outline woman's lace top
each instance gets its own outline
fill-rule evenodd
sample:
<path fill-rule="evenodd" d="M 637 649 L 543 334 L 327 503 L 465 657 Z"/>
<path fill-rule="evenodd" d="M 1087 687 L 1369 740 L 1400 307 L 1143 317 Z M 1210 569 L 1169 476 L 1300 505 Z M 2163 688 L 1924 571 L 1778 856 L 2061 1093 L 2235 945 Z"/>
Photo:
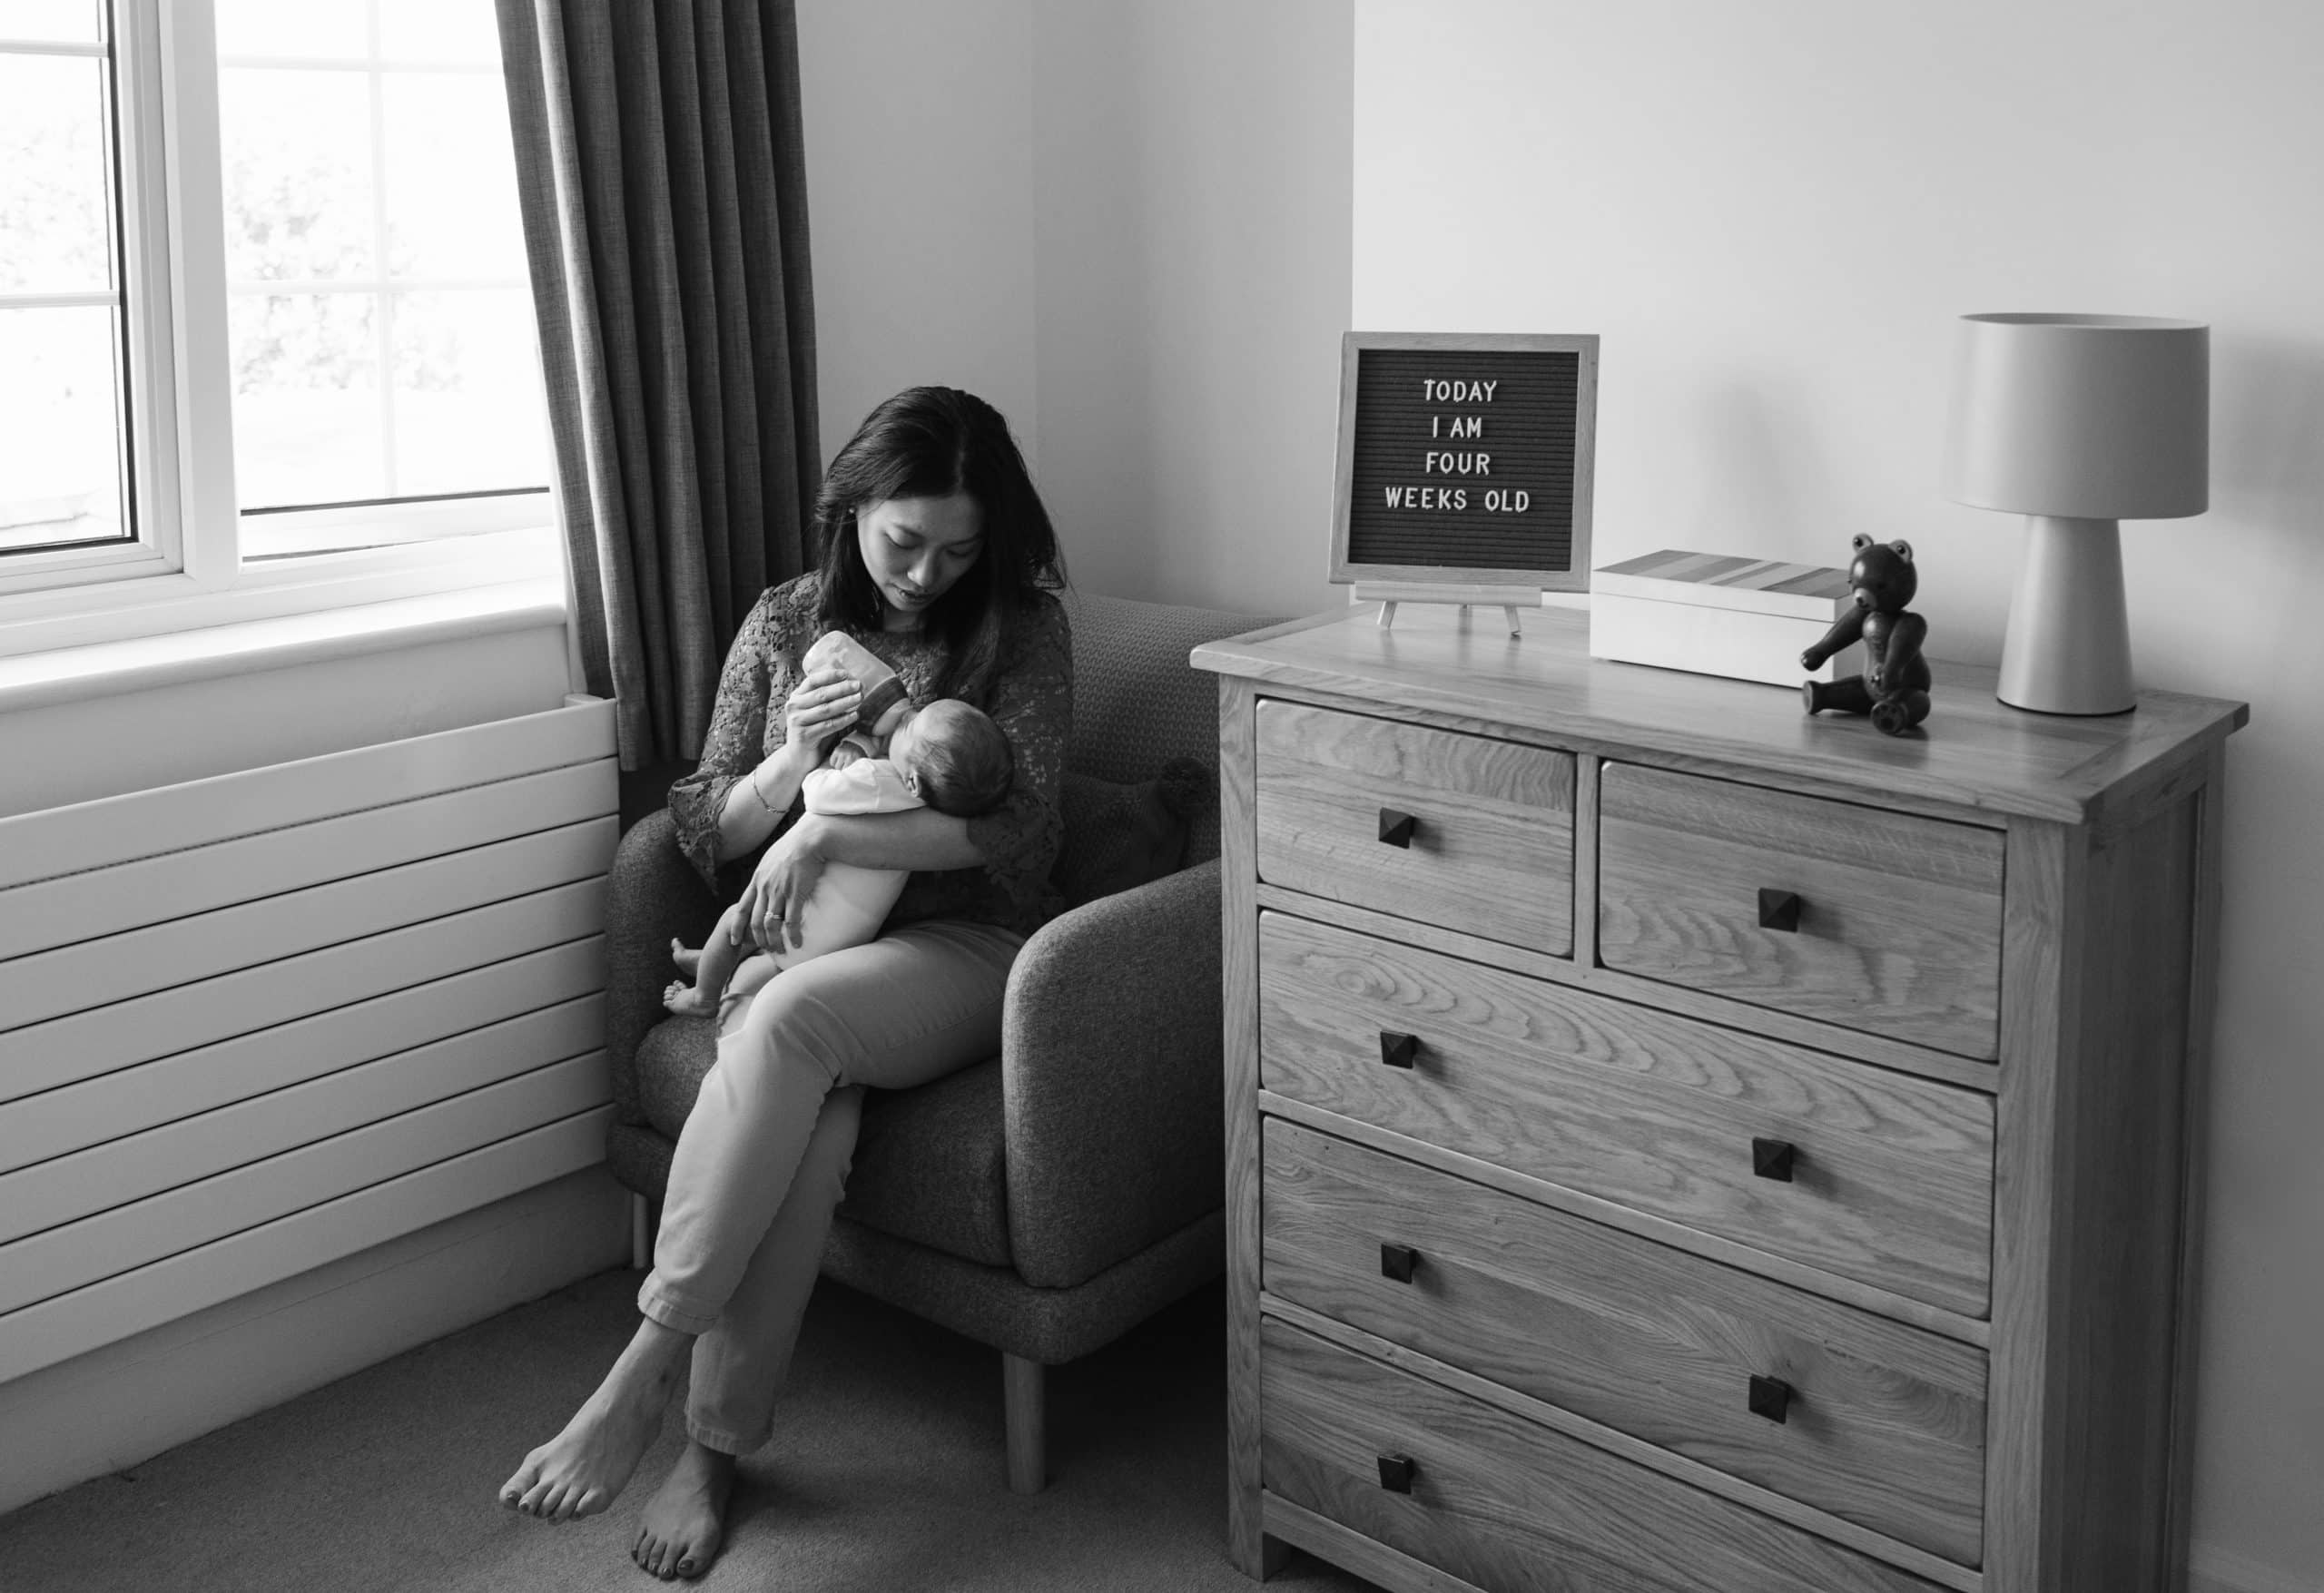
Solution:
<path fill-rule="evenodd" d="M 995 924 L 1029 935 L 1063 905 L 1049 879 L 1062 837 L 1060 786 L 1071 716 L 1071 652 L 1068 623 L 1061 605 L 1045 593 L 1029 620 L 1020 625 L 981 706 L 1007 735 L 1016 761 L 1012 789 L 999 809 L 968 821 L 970 837 L 985 860 L 980 868 L 913 873 L 887 921 L 890 926 L 944 917 Z M 812 571 L 766 591 L 744 620 L 728 653 L 698 769 L 672 786 L 669 798 L 680 849 L 725 899 L 738 893 L 757 854 L 716 865 L 716 819 L 733 785 L 783 744 L 788 729 L 782 707 L 805 674 L 800 657 L 819 634 L 819 575 Z M 925 706 L 947 655 L 942 642 L 925 634 L 850 631 L 851 635 L 895 670 L 915 706 Z M 777 834 L 803 811 L 795 801 Z"/>

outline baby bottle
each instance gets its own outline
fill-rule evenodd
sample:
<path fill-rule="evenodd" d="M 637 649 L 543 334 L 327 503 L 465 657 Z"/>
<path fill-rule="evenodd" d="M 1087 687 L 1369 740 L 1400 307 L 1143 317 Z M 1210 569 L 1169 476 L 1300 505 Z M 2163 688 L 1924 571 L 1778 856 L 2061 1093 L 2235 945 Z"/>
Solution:
<path fill-rule="evenodd" d="M 904 688 L 892 668 L 852 638 L 836 630 L 821 635 L 803 654 L 803 664 L 809 672 L 826 667 L 838 667 L 856 681 L 862 692 L 859 716 L 852 724 L 839 727 L 838 735 L 858 728 L 882 739 L 899 723 L 910 707 Z"/>

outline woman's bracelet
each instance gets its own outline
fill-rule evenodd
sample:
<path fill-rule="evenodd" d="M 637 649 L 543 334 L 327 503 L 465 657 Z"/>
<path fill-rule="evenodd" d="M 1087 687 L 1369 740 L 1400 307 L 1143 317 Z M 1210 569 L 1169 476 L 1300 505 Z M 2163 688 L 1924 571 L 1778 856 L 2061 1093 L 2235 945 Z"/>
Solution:
<path fill-rule="evenodd" d="M 769 802 L 757 784 L 757 771 L 755 767 L 746 778 L 746 782 L 764 810 L 778 819 L 783 815 Z"/>

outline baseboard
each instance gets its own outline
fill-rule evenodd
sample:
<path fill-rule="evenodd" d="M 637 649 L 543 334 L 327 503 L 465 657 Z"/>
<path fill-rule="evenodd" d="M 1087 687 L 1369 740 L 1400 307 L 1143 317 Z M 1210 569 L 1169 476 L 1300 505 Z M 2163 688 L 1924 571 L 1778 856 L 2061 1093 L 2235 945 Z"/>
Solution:
<path fill-rule="evenodd" d="M 2219 1548 L 2199 1542 L 2192 1546 L 2190 1557 L 2189 1593 L 2317 1593 L 2324 1579 L 2317 1576 L 2296 1576 Z"/>
<path fill-rule="evenodd" d="M 233 1421 L 629 1259 L 626 1194 L 599 1167 L 591 1167 L 0 1386 L 0 1513 L 91 1478 L 114 1472 Z"/>

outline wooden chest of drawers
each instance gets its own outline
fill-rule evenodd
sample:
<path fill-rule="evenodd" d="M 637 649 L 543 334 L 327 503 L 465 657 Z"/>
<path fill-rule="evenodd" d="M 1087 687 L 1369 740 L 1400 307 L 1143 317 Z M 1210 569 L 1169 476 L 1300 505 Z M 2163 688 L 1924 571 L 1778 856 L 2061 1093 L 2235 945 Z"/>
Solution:
<path fill-rule="evenodd" d="M 1193 662 L 1221 674 L 1233 1554 L 1256 1578 L 1296 1545 L 1396 1589 L 1654 1593 L 2143 1593 L 2183 1585 L 2204 1047 L 2211 1025 L 2221 769 L 2242 705 L 2153 693 L 2119 719 L 2040 719 L 1994 703 L 1990 672 L 1944 671 L 1925 737 L 1896 741 L 1766 687 L 1589 661 L 1581 615 L 1529 613 L 1522 638 L 1407 605 L 1386 633 L 1364 608 L 1202 646 Z"/>

